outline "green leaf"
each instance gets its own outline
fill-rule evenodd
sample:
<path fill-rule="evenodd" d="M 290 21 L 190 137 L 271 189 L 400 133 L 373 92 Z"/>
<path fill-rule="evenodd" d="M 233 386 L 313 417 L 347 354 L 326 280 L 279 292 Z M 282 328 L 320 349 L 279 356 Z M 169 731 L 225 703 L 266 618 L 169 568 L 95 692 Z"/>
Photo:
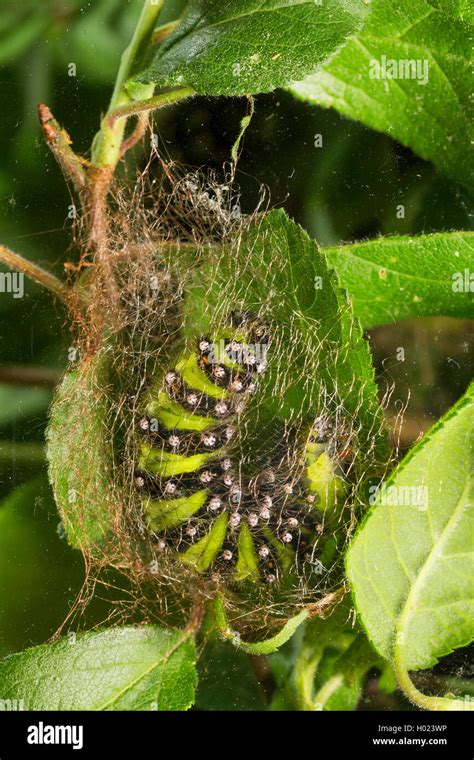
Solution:
<path fill-rule="evenodd" d="M 407 671 L 432 667 L 443 656 L 471 642 L 474 637 L 473 609 L 474 583 L 471 570 L 473 558 L 474 441 L 472 435 L 474 424 L 474 383 L 465 395 L 405 458 L 387 482 L 385 491 L 379 491 L 376 504 L 354 539 L 347 556 L 347 571 L 353 590 L 357 608 L 370 639 L 382 656 L 395 662 L 397 674 L 408 694 L 414 698 L 407 683 Z M 445 699 L 433 704 L 443 710 Z"/>
<path fill-rule="evenodd" d="M 236 447 L 241 446 L 242 460 L 256 466 L 268 460 L 288 428 L 306 433 L 314 425 L 315 417 L 324 413 L 339 420 L 344 416 L 345 427 L 356 430 L 358 460 L 354 468 L 354 481 L 361 481 L 359 463 L 364 473 L 385 458 L 385 441 L 369 349 L 358 324 L 352 319 L 348 302 L 315 242 L 281 211 L 274 211 L 250 224 L 233 240 L 211 249 L 199 272 L 196 267 L 188 274 L 184 334 L 185 339 L 194 340 L 197 334 L 213 333 L 222 314 L 230 314 L 244 302 L 248 311 L 258 311 L 271 321 L 274 350 L 270 352 L 269 366 L 249 404 Z M 112 538 L 112 525 L 120 484 L 114 482 L 115 452 L 119 451 L 120 441 L 114 448 L 111 420 L 116 419 L 117 411 L 111 408 L 116 396 L 112 369 L 106 365 L 113 351 L 108 350 L 82 362 L 79 367 L 66 375 L 53 403 L 47 437 L 50 478 L 70 543 L 90 551 Z M 320 456 L 313 470 L 313 483 L 323 491 L 327 483 L 334 487 L 324 503 L 327 519 L 338 517 L 335 507 L 341 505 L 345 487 L 328 455 Z M 204 571 L 222 542 L 226 527 L 219 517 L 214 526 L 210 544 L 204 537 L 181 557 Z M 249 549 L 242 546 L 248 567 L 238 567 L 241 579 L 252 570 Z M 288 361 L 288 346 L 293 357 Z"/>
<path fill-rule="evenodd" d="M 174 87 L 191 87 L 201 95 L 243 95 L 270 91 L 315 72 L 322 63 L 328 60 L 350 35 L 356 32 L 367 11 L 366 3 L 353 0 L 325 0 L 321 3 L 305 0 L 238 0 L 191 0 L 181 22 L 173 34 L 159 47 L 149 68 L 138 77 L 142 81 L 152 81 L 161 86 Z"/>
<path fill-rule="evenodd" d="M 474 282 L 469 279 L 470 273 L 474 271 L 474 232 L 456 232 L 413 237 L 396 237 L 382 238 L 366 242 L 323 249 L 328 261 L 335 269 L 341 284 L 347 291 L 356 314 L 365 329 L 410 318 L 441 315 L 463 318 L 474 318 Z"/>
<path fill-rule="evenodd" d="M 138 628 L 128 627 L 106 629 L 100 632 L 80 634 L 75 638 L 61 639 L 58 643 L 39 646 L 11 656 L 0 662 L 0 690 L 3 699 L 23 699 L 27 710 L 144 710 L 177 711 L 187 710 L 193 703 L 196 680 L 195 662 L 196 656 L 193 638 L 190 634 L 148 626 Z"/>
<path fill-rule="evenodd" d="M 326 655 L 321 664 L 317 675 L 313 700 L 316 709 L 327 711 L 351 711 L 356 709 L 358 704 L 367 674 L 374 667 L 383 662 L 379 656 L 373 649 L 366 637 L 363 633 L 358 633 L 348 647 L 341 653 L 330 653 Z"/>
<path fill-rule="evenodd" d="M 78 369 L 68 372 L 57 391 L 52 405 L 50 422 L 47 432 L 47 452 L 49 464 L 49 475 L 56 501 L 66 529 L 69 543 L 76 548 L 89 548 L 102 541 L 107 534 L 111 523 L 109 506 L 111 502 L 112 484 L 113 448 L 109 428 L 109 407 L 106 392 L 108 385 L 108 369 L 104 360 L 86 359 Z"/>
<path fill-rule="evenodd" d="M 191 337 L 197 333 L 213 333 L 212 316 L 233 312 L 237 303 L 252 311 L 257 303 L 262 314 L 271 321 L 273 350 L 269 351 L 267 369 L 260 379 L 245 421 L 245 433 L 240 444 L 247 460 L 249 446 L 253 446 L 252 453 L 263 462 L 269 450 L 273 451 L 282 434 L 282 423 L 291 427 L 296 419 L 301 428 L 313 424 L 315 415 L 330 411 L 331 403 L 343 405 L 351 424 L 359 430 L 358 447 L 364 452 L 365 472 L 369 469 L 370 452 L 384 459 L 385 436 L 380 433 L 381 419 L 370 353 L 359 326 L 354 320 L 345 295 L 315 242 L 280 209 L 260 218 L 238 240 L 238 248 L 226 247 L 216 255 L 210 266 L 193 279 L 189 287 L 191 294 L 187 310 L 187 334 Z M 287 360 L 291 346 L 291 361 Z"/>
<path fill-rule="evenodd" d="M 349 42 L 323 70 L 290 87 L 295 95 L 316 104 L 334 108 L 340 112 L 398 140 L 454 178 L 472 186 L 474 158 L 470 143 L 472 139 L 472 123 L 470 56 L 472 35 L 471 20 L 464 3 L 433 0 L 400 0 L 395 4 L 389 0 L 373 0 L 371 13 L 360 35 Z M 400 78 L 400 61 L 420 61 L 420 78 Z M 380 72 L 372 61 L 397 61 L 394 72 L 398 78 L 371 78 Z M 426 84 L 424 77 L 425 61 L 428 67 Z"/>
<path fill-rule="evenodd" d="M 17 489 L 0 503 L 0 656 L 50 637 L 66 618 L 71 604 L 80 590 L 84 580 L 84 567 L 82 558 L 61 540 L 57 531 L 59 519 L 46 478 L 41 477 Z"/>

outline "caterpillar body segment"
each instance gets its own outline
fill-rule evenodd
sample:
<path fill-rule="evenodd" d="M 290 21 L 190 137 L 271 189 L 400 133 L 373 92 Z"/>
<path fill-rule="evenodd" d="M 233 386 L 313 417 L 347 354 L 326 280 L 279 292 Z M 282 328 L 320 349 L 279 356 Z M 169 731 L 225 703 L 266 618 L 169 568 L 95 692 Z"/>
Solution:
<path fill-rule="evenodd" d="M 302 448 L 302 466 L 296 475 L 277 457 L 251 476 L 242 474 L 241 463 L 233 458 L 233 444 L 242 417 L 266 367 L 269 331 L 255 320 L 245 316 L 212 339 L 202 336 L 188 352 L 184 353 L 150 392 L 144 415 L 140 420 L 140 448 L 135 477 L 147 523 L 159 551 L 175 553 L 182 562 L 192 566 L 200 573 L 210 573 L 229 578 L 236 584 L 260 582 L 279 584 L 297 572 L 311 574 L 319 563 L 316 550 L 324 525 L 324 513 L 335 511 L 345 488 L 344 481 L 336 472 L 321 435 L 313 431 Z"/>

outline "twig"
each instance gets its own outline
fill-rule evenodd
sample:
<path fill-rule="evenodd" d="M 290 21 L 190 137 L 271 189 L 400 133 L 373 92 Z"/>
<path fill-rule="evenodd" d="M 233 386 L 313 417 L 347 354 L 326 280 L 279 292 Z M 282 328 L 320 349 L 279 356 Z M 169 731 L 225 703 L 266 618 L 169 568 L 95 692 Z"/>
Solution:
<path fill-rule="evenodd" d="M 192 96 L 196 94 L 194 90 L 190 88 L 183 88 L 171 91 L 166 93 L 162 93 L 154 97 L 140 101 L 134 101 L 127 105 L 121 106 L 109 114 L 106 118 L 109 128 L 113 128 L 118 119 L 137 114 L 144 111 L 148 112 L 184 99 Z"/>
<path fill-rule="evenodd" d="M 47 387 L 54 388 L 59 382 L 61 378 L 61 372 L 52 369 L 40 367 L 17 365 L 10 365 L 6 366 L 0 366 L 0 383 L 19 385 Z"/>
<path fill-rule="evenodd" d="M 0 461 L 4 466 L 7 462 L 26 464 L 43 465 L 46 460 L 45 448 L 43 444 L 34 442 L 0 441 Z"/>
<path fill-rule="evenodd" d="M 98 265 L 96 281 L 98 288 L 106 288 L 112 295 L 116 289 L 112 262 L 108 253 L 108 227 L 109 223 L 107 203 L 112 180 L 118 160 L 143 136 L 147 121 L 146 113 L 161 106 L 167 105 L 194 94 L 190 89 L 177 90 L 153 97 L 154 82 L 133 87 L 128 81 L 141 67 L 154 35 L 156 22 L 165 0 L 145 0 L 143 8 L 130 43 L 123 54 L 108 110 L 101 123 L 101 128 L 93 142 L 90 162 L 75 154 L 71 147 L 71 141 L 67 133 L 54 118 L 49 108 L 42 104 L 38 108 L 41 125 L 47 142 L 61 166 L 65 175 L 71 179 L 80 196 L 88 225 L 87 255 L 91 255 L 91 261 Z M 123 139 L 127 118 L 132 115 L 138 115 L 138 123 L 129 138 Z M 49 280 L 52 290 L 64 297 L 65 291 L 54 278 Z M 45 284 L 49 276 L 37 270 L 37 280 Z M 136 94 L 138 90 L 145 100 L 133 101 L 132 91 Z M 87 262 L 81 260 L 82 267 Z"/>
<path fill-rule="evenodd" d="M 72 142 L 66 130 L 63 129 L 55 119 L 48 106 L 44 104 L 38 104 L 38 110 L 39 120 L 44 134 L 45 140 L 61 167 L 65 176 L 71 180 L 80 195 L 85 189 L 87 180 L 85 168 L 87 161 L 75 154 L 71 147 Z"/>
<path fill-rule="evenodd" d="M 152 38 L 157 19 L 163 6 L 163 0 L 156 2 L 147 0 L 144 5 L 136 27 L 130 43 L 123 53 L 113 92 L 107 113 L 102 122 L 101 129 L 94 142 L 91 162 L 97 167 L 114 167 L 119 159 L 125 125 L 125 121 L 116 123 L 111 127 L 108 120 L 110 114 L 118 108 L 131 102 L 131 97 L 126 88 L 126 82 L 142 63 L 146 51 Z M 144 97 L 152 96 L 154 89 L 154 84 L 150 84 L 148 90 L 144 87 Z"/>
<path fill-rule="evenodd" d="M 112 298 L 117 289 L 112 262 L 108 254 L 108 214 L 107 203 L 110 187 L 117 163 L 123 154 L 142 136 L 144 128 L 144 120 L 140 119 L 136 129 L 128 139 L 123 140 L 127 116 L 136 112 L 132 109 L 111 119 L 111 114 L 115 114 L 121 108 L 130 107 L 132 96 L 127 88 L 127 82 L 143 63 L 144 57 L 149 47 L 158 16 L 165 0 L 146 0 L 130 43 L 123 54 L 108 110 L 101 123 L 101 128 L 93 143 L 90 168 L 87 173 L 88 193 L 88 204 L 87 211 L 89 230 L 88 248 L 93 254 L 94 260 L 98 265 L 96 287 L 105 288 L 111 293 Z M 141 97 L 149 98 L 153 95 L 155 84 L 151 83 L 140 87 Z M 99 313 L 99 323 L 103 316 Z"/>
<path fill-rule="evenodd" d="M 143 136 L 146 130 L 148 123 L 148 113 L 145 112 L 138 115 L 138 119 L 137 124 L 134 130 L 131 134 L 127 139 L 123 141 L 120 150 L 120 155 L 122 156 L 138 142 Z"/>
<path fill-rule="evenodd" d="M 5 246 L 0 245 L 0 260 L 9 266 L 26 275 L 31 279 L 38 283 L 52 292 L 68 306 L 70 305 L 70 291 L 66 284 L 62 282 L 53 275 L 34 264 L 30 261 L 15 253 Z"/>

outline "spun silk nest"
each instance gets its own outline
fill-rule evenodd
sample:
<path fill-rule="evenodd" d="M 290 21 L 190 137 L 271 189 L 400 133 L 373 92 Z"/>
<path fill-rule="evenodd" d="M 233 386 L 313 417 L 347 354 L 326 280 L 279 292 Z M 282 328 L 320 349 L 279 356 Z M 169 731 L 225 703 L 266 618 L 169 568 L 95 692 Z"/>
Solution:
<path fill-rule="evenodd" d="M 342 556 L 362 506 L 361 486 L 373 472 L 379 478 L 388 461 L 382 462 L 377 447 L 383 436 L 382 414 L 359 415 L 368 389 L 356 375 L 340 387 L 337 368 L 345 362 L 354 340 L 355 323 L 336 339 L 334 321 L 308 317 L 291 296 L 295 286 L 279 238 L 268 224 L 268 205 L 264 192 L 255 214 L 243 216 L 231 171 L 221 182 L 214 174 L 184 173 L 166 164 L 163 180 L 150 182 L 148 167 L 130 190 L 116 187 L 108 218 L 107 265 L 83 266 L 74 286 L 77 292 L 88 288 L 90 296 L 87 312 L 73 316 L 79 360 L 71 366 L 53 406 L 49 436 L 51 478 L 69 540 L 83 551 L 87 570 L 86 582 L 66 623 L 77 622 L 93 595 L 113 599 L 109 622 L 150 622 L 182 626 L 201 618 L 208 604 L 220 595 L 232 626 L 250 640 L 272 632 L 306 606 L 316 615 L 326 615 L 344 594 Z M 135 478 L 143 434 L 140 425 L 146 404 L 180 356 L 192 354 L 203 335 L 210 339 L 229 332 L 229 315 L 237 312 L 252 315 L 252 321 L 269 329 L 265 372 L 256 379 L 255 390 L 231 421 L 237 433 L 225 451 L 251 501 L 253 484 L 271 468 L 278 484 L 305 482 L 305 449 L 316 433 L 324 431 L 324 450 L 343 484 L 336 511 L 314 510 L 311 562 L 299 555 L 291 570 L 291 583 L 237 583 L 221 561 L 202 574 L 180 560 L 172 545 L 163 551 L 163 540 L 152 531 Z M 215 519 L 208 511 L 195 518 L 196 531 L 205 532 Z M 291 497 L 278 499 L 278 521 L 283 525 L 292 502 Z"/>

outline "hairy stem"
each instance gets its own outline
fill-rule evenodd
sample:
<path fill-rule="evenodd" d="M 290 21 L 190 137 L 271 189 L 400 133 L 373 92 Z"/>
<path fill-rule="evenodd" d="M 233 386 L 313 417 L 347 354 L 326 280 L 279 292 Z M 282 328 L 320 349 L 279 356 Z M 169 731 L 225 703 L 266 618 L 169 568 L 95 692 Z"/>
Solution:
<path fill-rule="evenodd" d="M 30 261 L 15 253 L 5 246 L 0 245 L 0 261 L 6 264 L 10 267 L 24 274 L 34 281 L 51 291 L 67 305 L 69 305 L 70 295 L 70 291 L 66 284 L 62 282 L 52 274 L 39 267 Z"/>
<path fill-rule="evenodd" d="M 398 643 L 395 649 L 394 668 L 400 688 L 411 701 L 420 708 L 431 711 L 458 711 L 463 710 L 474 711 L 474 701 L 468 697 L 463 699 L 455 695 L 433 696 L 424 694 L 417 689 L 410 677 L 402 648 Z"/>
<path fill-rule="evenodd" d="M 114 125 L 125 117 L 138 114 L 144 112 L 155 110 L 159 108 L 176 102 L 192 96 L 196 93 L 190 88 L 182 88 L 180 89 L 160 94 L 154 97 L 143 100 L 131 102 L 131 103 L 118 108 L 108 115 L 108 120 L 109 128 L 114 130 Z"/>
<path fill-rule="evenodd" d="M 157 19 L 164 4 L 164 0 L 156 2 L 146 0 L 130 43 L 123 53 L 113 92 L 107 113 L 102 123 L 101 130 L 94 143 L 92 153 L 92 163 L 97 167 L 110 166 L 114 167 L 120 157 L 120 149 L 126 123 L 126 119 L 117 120 L 111 127 L 109 119 L 110 114 L 119 108 L 130 103 L 132 99 L 125 86 L 127 81 L 140 64 L 151 41 Z M 147 91 L 143 92 L 144 97 L 153 95 L 154 85 L 150 84 Z"/>

